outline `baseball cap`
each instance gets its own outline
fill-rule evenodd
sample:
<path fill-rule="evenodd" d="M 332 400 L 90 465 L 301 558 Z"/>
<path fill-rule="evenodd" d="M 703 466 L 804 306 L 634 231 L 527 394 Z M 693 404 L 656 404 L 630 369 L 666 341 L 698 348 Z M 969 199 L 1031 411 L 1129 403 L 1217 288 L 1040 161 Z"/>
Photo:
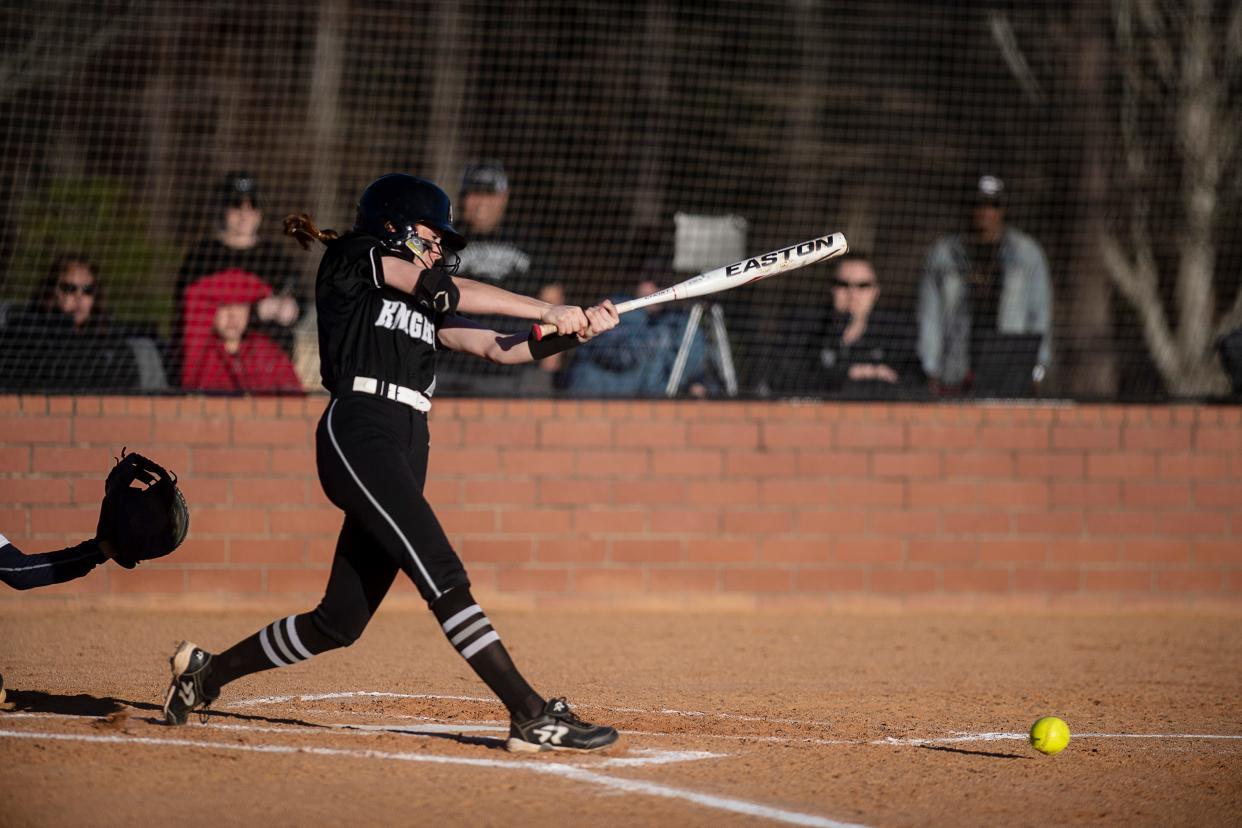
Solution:
<path fill-rule="evenodd" d="M 1001 179 L 993 175 L 985 174 L 980 177 L 977 182 L 975 196 L 976 203 L 984 203 L 1002 207 L 1004 202 L 1005 186 Z"/>
<path fill-rule="evenodd" d="M 474 192 L 503 193 L 509 191 L 509 181 L 504 167 L 498 160 L 489 159 L 470 163 L 464 169 L 460 188 L 462 193 Z"/>
<path fill-rule="evenodd" d="M 257 181 L 253 175 L 245 171 L 238 170 L 227 173 L 221 184 L 220 193 L 222 203 L 228 206 L 235 206 L 246 200 L 250 202 L 252 206 L 257 208 L 259 204 Z"/>

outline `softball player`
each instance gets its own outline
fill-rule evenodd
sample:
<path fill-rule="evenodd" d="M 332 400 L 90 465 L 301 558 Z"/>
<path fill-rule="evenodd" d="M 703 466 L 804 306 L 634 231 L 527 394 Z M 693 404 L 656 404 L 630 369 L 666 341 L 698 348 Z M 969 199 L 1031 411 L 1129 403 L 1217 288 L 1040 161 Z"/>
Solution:
<path fill-rule="evenodd" d="M 291 665 L 357 641 L 400 570 L 414 582 L 453 646 L 508 709 L 512 720 L 507 749 L 522 752 L 553 750 L 592 751 L 615 743 L 617 730 L 581 721 L 561 699 L 544 700 L 522 677 L 482 608 L 471 595 L 468 576 L 423 494 L 429 445 L 427 417 L 434 391 L 436 349 L 447 348 L 504 364 L 518 364 L 556 354 L 615 326 L 619 318 L 610 302 L 586 310 L 549 304 L 454 275 L 457 253 L 467 242 L 452 226 L 450 199 L 436 184 L 411 176 L 392 173 L 374 181 L 361 196 L 354 230 L 343 236 L 317 229 L 306 214 L 286 218 L 286 232 L 307 247 L 315 239 L 327 246 L 319 268 L 316 289 L 322 380 L 332 397 L 316 431 L 317 467 L 324 492 L 345 514 L 325 594 L 316 610 L 280 619 L 217 655 L 184 641 L 171 658 L 172 679 L 163 707 L 167 723 L 183 724 L 191 712 L 211 704 L 226 684 L 257 671 Z M 536 342 L 525 334 L 505 335 L 479 328 L 453 312 L 500 315 L 555 324 L 559 334 Z"/>
<path fill-rule="evenodd" d="M 26 590 L 69 581 L 84 576 L 111 557 L 104 544 L 94 538 L 65 549 L 35 554 L 25 554 L 0 533 L 0 582 L 19 590 Z"/>

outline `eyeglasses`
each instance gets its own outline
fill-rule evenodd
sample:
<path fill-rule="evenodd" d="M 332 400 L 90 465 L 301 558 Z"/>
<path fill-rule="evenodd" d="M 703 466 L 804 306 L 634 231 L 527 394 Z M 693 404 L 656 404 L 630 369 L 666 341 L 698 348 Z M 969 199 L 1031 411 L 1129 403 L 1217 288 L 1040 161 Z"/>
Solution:
<path fill-rule="evenodd" d="M 875 285 L 875 281 L 855 282 L 851 282 L 837 279 L 834 283 L 834 287 L 840 289 L 845 289 L 864 290 L 873 288 Z"/>
<path fill-rule="evenodd" d="M 96 292 L 96 285 L 93 283 L 85 285 L 80 285 L 69 282 L 58 282 L 57 289 L 60 293 L 68 296 L 80 293 L 86 296 L 93 296 Z"/>

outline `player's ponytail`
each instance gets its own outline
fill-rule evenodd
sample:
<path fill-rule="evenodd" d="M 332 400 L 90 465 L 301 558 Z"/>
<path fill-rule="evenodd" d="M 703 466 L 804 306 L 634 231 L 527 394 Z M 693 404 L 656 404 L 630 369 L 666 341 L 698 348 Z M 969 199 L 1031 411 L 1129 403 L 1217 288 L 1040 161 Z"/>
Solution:
<path fill-rule="evenodd" d="M 320 230 L 314 223 L 311 217 L 305 213 L 287 215 L 283 222 L 285 235 L 292 237 L 301 245 L 304 250 L 309 249 L 311 243 L 317 240 L 326 245 L 328 241 L 337 239 L 339 235 L 336 231 L 329 229 Z"/>

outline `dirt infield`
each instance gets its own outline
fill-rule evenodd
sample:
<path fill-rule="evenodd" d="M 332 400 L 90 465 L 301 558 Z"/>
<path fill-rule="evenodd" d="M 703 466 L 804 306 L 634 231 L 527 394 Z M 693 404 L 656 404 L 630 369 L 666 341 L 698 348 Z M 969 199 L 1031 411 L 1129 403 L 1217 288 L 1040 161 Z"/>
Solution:
<path fill-rule="evenodd" d="M 276 613 L 173 613 L 26 606 L 0 609 L 0 663 L 11 702 L 0 716 L 0 814 L 4 825 L 265 824 L 434 824 L 892 825 L 1239 824 L 1242 813 L 1242 631 L 1236 618 L 892 615 L 496 613 L 494 619 L 524 671 L 543 692 L 568 695 L 586 717 L 615 723 L 624 733 L 620 747 L 601 756 L 516 758 L 499 749 L 503 712 L 445 642 L 425 612 L 382 611 L 359 645 L 296 667 L 260 674 L 232 685 L 205 723 L 174 729 L 155 723 L 169 652 L 181 636 L 216 650 L 268 622 Z M 1066 752 L 1052 758 L 1033 753 L 1021 732 L 1042 713 L 1065 717 L 1076 735 Z"/>

